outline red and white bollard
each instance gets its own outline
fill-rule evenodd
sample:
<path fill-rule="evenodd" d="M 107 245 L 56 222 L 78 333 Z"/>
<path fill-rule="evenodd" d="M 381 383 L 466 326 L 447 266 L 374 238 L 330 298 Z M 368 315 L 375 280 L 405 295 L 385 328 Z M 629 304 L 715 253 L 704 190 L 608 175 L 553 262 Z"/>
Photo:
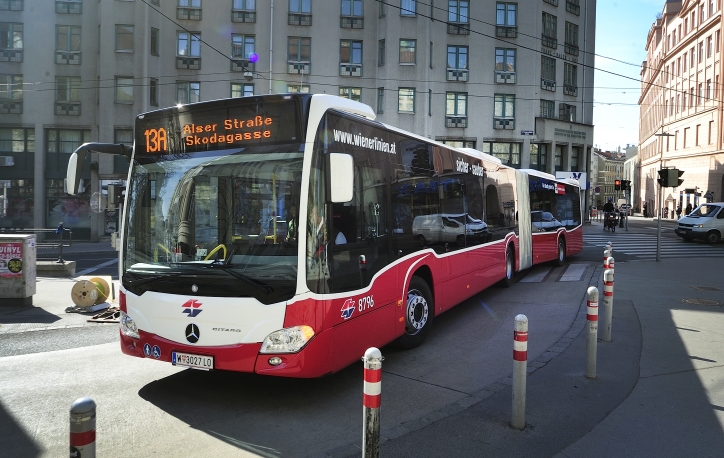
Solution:
<path fill-rule="evenodd" d="M 588 331 L 587 342 L 586 365 L 585 376 L 588 378 L 596 378 L 597 347 L 598 313 L 598 303 L 599 293 L 597 287 L 589 287 L 587 291 L 587 313 Z"/>
<path fill-rule="evenodd" d="M 363 359 L 364 363 L 363 415 L 363 440 L 362 444 L 363 458 L 379 458 L 380 417 L 381 393 L 381 367 L 383 358 L 379 349 L 372 347 L 365 352 Z"/>
<path fill-rule="evenodd" d="M 95 458 L 96 454 L 95 442 L 96 440 L 96 403 L 90 398 L 80 398 L 71 405 L 70 414 L 70 458 Z"/>
<path fill-rule="evenodd" d="M 614 265 L 615 261 L 613 257 L 609 257 L 607 261 L 608 269 L 609 269 L 613 272 L 615 269 L 614 270 Z"/>
<path fill-rule="evenodd" d="M 608 269 L 608 260 L 610 256 L 611 252 L 607 247 L 604 251 L 603 258 L 603 267 L 604 269 Z"/>
<path fill-rule="evenodd" d="M 614 271 L 611 269 L 607 269 L 604 273 L 604 300 L 603 327 L 603 333 L 602 340 L 606 342 L 611 342 L 611 337 L 612 307 L 613 303 L 614 275 Z M 613 258 L 609 258 L 612 265 L 613 263 Z"/>
<path fill-rule="evenodd" d="M 528 320 L 525 315 L 520 314 L 515 317 L 513 359 L 512 402 L 512 415 L 511 426 L 516 429 L 523 430 L 525 426 L 526 381 L 527 372 L 527 352 L 528 330 Z"/>

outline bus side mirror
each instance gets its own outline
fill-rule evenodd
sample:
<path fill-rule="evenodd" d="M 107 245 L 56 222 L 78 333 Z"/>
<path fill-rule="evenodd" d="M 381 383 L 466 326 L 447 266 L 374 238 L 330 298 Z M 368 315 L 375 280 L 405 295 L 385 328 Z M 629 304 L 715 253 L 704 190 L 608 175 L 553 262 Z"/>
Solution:
<path fill-rule="evenodd" d="M 327 182 L 329 187 L 328 194 L 332 203 L 338 203 L 349 202 L 353 199 L 354 179 L 354 165 L 352 156 L 348 154 L 338 153 L 328 153 L 328 176 Z"/>

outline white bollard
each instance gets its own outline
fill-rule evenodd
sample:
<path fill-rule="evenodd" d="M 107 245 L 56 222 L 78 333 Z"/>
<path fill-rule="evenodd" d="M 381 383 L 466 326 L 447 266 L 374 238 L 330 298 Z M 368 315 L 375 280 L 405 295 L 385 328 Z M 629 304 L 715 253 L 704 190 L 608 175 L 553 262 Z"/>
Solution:
<path fill-rule="evenodd" d="M 363 413 L 363 431 L 362 454 L 363 458 L 379 458 L 380 417 L 381 393 L 381 367 L 383 358 L 379 349 L 372 347 L 365 352 L 363 359 L 364 363 Z"/>
<path fill-rule="evenodd" d="M 612 272 L 613 273 L 615 269 L 614 268 L 614 263 L 615 261 L 613 257 L 609 257 L 607 261 L 608 267 Z"/>
<path fill-rule="evenodd" d="M 611 268 L 604 272 L 604 301 L 603 326 L 603 333 L 602 340 L 606 342 L 611 342 L 611 331 L 612 313 L 613 299 L 614 277 L 614 272 Z"/>
<path fill-rule="evenodd" d="M 71 405 L 70 412 L 70 457 L 95 458 L 96 454 L 96 404 L 92 399 L 87 397 L 78 399 Z"/>
<path fill-rule="evenodd" d="M 598 313 L 598 303 L 599 293 L 597 287 L 589 287 L 587 291 L 587 310 L 588 332 L 587 341 L 586 364 L 585 376 L 588 378 L 596 378 L 597 347 Z"/>
<path fill-rule="evenodd" d="M 611 253 L 609 249 L 607 247 L 604 251 L 603 260 L 603 268 L 606 269 L 608 268 L 608 260 L 610 256 Z"/>
<path fill-rule="evenodd" d="M 525 414 L 526 392 L 528 323 L 527 316 L 520 314 L 515 317 L 513 362 L 512 399 L 512 417 L 511 426 L 522 431 L 525 427 Z"/>

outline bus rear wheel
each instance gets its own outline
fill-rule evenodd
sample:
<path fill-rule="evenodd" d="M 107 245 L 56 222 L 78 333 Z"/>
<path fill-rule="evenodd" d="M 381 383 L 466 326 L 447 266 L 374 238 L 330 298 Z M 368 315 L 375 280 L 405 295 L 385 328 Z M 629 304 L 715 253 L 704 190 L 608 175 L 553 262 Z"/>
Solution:
<path fill-rule="evenodd" d="M 564 265 L 566 257 L 566 247 L 564 239 L 561 237 L 558 242 L 558 252 L 557 257 L 555 263 L 555 265 L 559 267 Z"/>
<path fill-rule="evenodd" d="M 505 263 L 505 278 L 500 282 L 500 286 L 507 287 L 512 286 L 514 278 L 515 272 L 515 262 L 514 251 L 512 246 L 508 246 L 506 250 Z"/>
<path fill-rule="evenodd" d="M 411 280 L 407 295 L 407 301 L 405 315 L 405 333 L 398 340 L 401 347 L 405 349 L 411 349 L 417 347 L 422 344 L 430 330 L 432 323 L 434 311 L 434 305 L 430 289 L 426 282 L 419 277 L 415 276 Z"/>

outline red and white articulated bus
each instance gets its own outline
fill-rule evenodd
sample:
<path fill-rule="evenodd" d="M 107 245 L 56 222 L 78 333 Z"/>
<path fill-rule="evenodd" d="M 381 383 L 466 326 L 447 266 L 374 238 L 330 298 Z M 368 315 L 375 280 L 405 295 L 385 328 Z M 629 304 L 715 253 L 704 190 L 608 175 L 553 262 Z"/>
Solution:
<path fill-rule="evenodd" d="M 438 315 L 495 283 L 511 284 L 516 272 L 546 261 L 561 263 L 582 249 L 582 214 L 577 181 L 557 181 L 551 174 L 505 167 L 497 158 L 472 149 L 456 149 L 375 121 L 375 113 L 368 105 L 329 95 L 288 94 L 256 96 L 204 102 L 149 112 L 136 117 L 134 146 L 93 143 L 81 145 L 68 162 L 68 183 L 73 192 L 87 152 L 123 154 L 131 159 L 123 216 L 120 266 L 121 349 L 124 353 L 190 367 L 293 377 L 316 377 L 338 371 L 359 359 L 370 346 L 380 347 L 397 340 L 403 348 L 420 346 Z"/>

